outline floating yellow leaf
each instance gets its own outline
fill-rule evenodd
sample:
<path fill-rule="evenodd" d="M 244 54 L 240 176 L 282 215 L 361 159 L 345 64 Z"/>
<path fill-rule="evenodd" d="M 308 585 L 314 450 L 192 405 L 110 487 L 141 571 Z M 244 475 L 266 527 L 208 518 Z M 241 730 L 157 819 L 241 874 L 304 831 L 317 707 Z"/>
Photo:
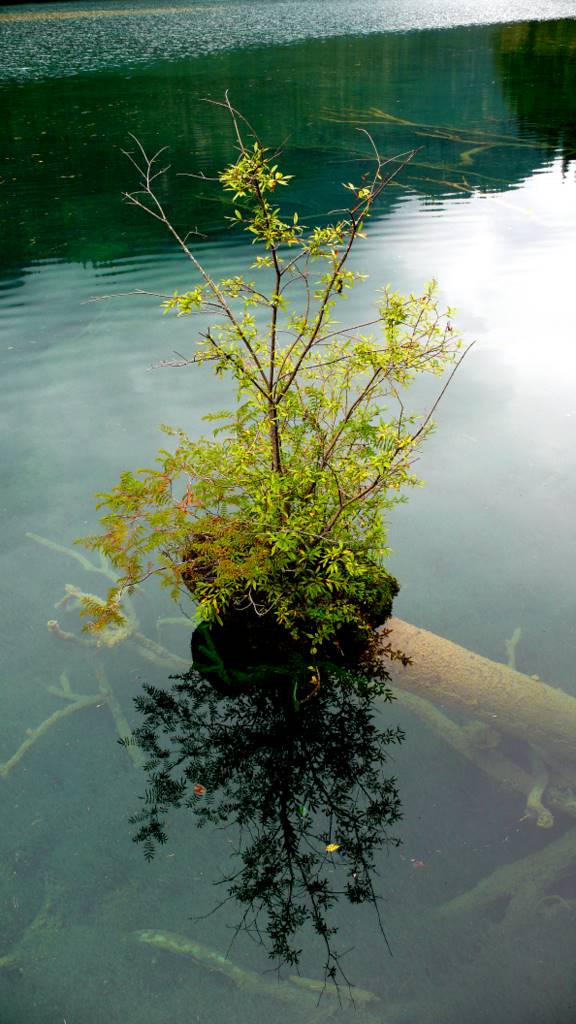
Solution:
<path fill-rule="evenodd" d="M 331 843 L 326 846 L 326 852 L 330 852 L 331 853 L 336 851 L 341 848 L 341 844 L 335 843 Z"/>

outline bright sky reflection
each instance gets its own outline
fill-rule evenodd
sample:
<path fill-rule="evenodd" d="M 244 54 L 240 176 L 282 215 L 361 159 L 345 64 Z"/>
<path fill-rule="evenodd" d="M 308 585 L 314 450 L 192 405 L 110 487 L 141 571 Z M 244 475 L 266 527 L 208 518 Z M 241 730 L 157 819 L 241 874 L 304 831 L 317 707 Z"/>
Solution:
<path fill-rule="evenodd" d="M 413 236 L 408 220 L 418 224 L 418 262 L 435 274 L 448 300 L 459 312 L 458 319 L 468 334 L 479 337 L 483 352 L 498 353 L 517 385 L 540 391 L 553 388 L 567 405 L 566 414 L 576 411 L 574 384 L 576 377 L 576 351 L 572 313 L 576 227 L 576 176 L 573 168 L 564 172 L 559 159 L 509 192 L 475 194 L 457 201 L 445 199 L 432 207 L 420 198 L 409 200 L 394 211 L 384 230 L 387 238 L 392 234 L 399 261 L 409 267 Z"/>

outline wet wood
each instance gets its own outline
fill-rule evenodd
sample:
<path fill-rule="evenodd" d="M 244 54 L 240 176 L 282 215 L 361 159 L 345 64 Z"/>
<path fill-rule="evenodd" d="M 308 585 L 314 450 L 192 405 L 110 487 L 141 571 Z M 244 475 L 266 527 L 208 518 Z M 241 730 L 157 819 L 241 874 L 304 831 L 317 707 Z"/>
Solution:
<path fill-rule="evenodd" d="M 458 712 L 526 742 L 538 750 L 557 778 L 563 771 L 565 783 L 576 779 L 576 699 L 560 689 L 474 653 L 442 637 L 393 617 L 388 624 L 391 644 L 412 658 L 412 664 L 404 668 L 398 660 L 387 664 L 394 685 L 425 699 L 445 710 Z"/>

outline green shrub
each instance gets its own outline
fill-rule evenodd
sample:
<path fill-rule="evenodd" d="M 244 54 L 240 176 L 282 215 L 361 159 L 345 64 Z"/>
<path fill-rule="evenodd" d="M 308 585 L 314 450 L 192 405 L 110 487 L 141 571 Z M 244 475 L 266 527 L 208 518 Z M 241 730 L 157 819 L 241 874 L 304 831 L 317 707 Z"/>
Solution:
<path fill-rule="evenodd" d="M 120 576 L 103 604 L 87 600 L 84 610 L 94 631 L 122 618 L 121 594 L 155 574 L 176 598 L 186 586 L 195 601 L 201 622 L 222 624 L 227 616 L 243 611 L 274 625 L 302 654 L 314 675 L 322 658 L 353 657 L 374 638 L 376 626 L 389 615 L 397 584 L 386 570 L 386 514 L 418 480 L 411 470 L 416 454 L 432 428 L 431 411 L 420 416 L 407 412 L 405 392 L 420 374 L 440 375 L 462 359 L 450 309 L 440 309 L 433 282 L 418 295 L 402 296 L 387 285 L 377 296 L 377 310 L 362 324 L 348 326 L 335 313 L 351 288 L 366 277 L 348 268 L 350 256 L 381 193 L 413 154 L 382 162 L 375 149 L 372 171 L 359 183 L 345 183 L 351 206 L 330 224 L 305 226 L 296 212 L 285 213 L 276 196 L 291 182 L 242 117 L 225 101 L 236 136 L 238 156 L 219 176 L 220 186 L 232 195 L 231 223 L 251 235 L 256 251 L 249 276 L 215 280 L 169 219 L 155 189 L 158 156 L 149 158 L 139 143 L 132 161 L 140 174 L 140 189 L 125 196 L 167 228 L 194 268 L 195 280 L 189 291 L 166 297 L 164 313 L 185 317 L 213 314 L 210 328 L 193 334 L 191 353 L 181 364 L 209 362 L 216 374 L 234 378 L 237 398 L 234 408 L 204 417 L 213 427 L 211 436 L 192 440 L 183 429 L 162 428 L 176 440 L 173 450 L 160 450 L 155 467 L 124 473 L 111 492 L 101 496 L 103 533 L 82 542 L 109 557 Z"/>

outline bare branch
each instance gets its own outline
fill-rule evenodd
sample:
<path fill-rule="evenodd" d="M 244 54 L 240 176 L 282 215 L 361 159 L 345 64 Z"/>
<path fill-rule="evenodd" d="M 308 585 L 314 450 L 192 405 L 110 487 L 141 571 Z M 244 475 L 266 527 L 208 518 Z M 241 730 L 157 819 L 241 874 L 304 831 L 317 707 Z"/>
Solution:
<path fill-rule="evenodd" d="M 268 383 L 267 377 L 256 353 L 240 323 L 233 312 L 220 288 L 189 248 L 185 240 L 178 232 L 167 216 L 163 207 L 152 188 L 152 169 L 154 162 L 163 150 L 161 150 L 151 158 L 147 156 L 145 149 L 136 137 L 132 136 L 137 144 L 144 162 L 144 167 L 140 166 L 130 153 L 125 154 L 138 171 L 142 178 L 143 189 L 132 193 L 124 193 L 125 198 L 132 204 L 138 207 L 163 224 L 176 241 L 181 249 L 194 266 L 204 280 L 215 297 L 219 306 L 236 331 L 238 336 L 248 351 L 265 385 Z M 153 209 L 140 199 L 140 195 L 148 196 L 153 205 Z"/>
<path fill-rule="evenodd" d="M 472 341 L 465 349 L 454 366 L 435 401 L 429 411 L 420 427 L 412 437 L 411 439 L 413 443 L 420 437 L 429 423 L 435 411 L 443 397 L 455 374 L 466 356 L 476 342 Z"/>

